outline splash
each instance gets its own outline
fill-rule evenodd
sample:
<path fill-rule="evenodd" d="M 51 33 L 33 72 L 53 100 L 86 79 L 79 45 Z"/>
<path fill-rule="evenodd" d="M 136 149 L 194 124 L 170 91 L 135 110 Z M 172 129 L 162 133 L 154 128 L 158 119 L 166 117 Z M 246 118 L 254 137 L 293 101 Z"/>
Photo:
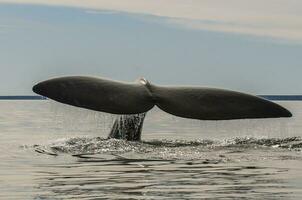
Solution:
<path fill-rule="evenodd" d="M 50 155 L 55 155 L 68 154 L 81 157 L 89 155 L 93 158 L 106 155 L 112 155 L 127 159 L 145 159 L 176 160 L 203 160 L 210 163 L 215 163 L 235 161 L 241 161 L 265 159 L 271 158 L 272 156 L 285 158 L 289 152 L 301 152 L 302 148 L 302 139 L 299 137 L 277 138 L 251 138 L 247 137 L 241 138 L 233 138 L 222 140 L 194 140 L 190 141 L 184 140 L 156 140 L 137 142 L 115 139 L 107 139 L 99 137 L 76 137 L 65 139 L 57 140 L 47 145 L 34 145 L 33 147 L 36 152 Z"/>

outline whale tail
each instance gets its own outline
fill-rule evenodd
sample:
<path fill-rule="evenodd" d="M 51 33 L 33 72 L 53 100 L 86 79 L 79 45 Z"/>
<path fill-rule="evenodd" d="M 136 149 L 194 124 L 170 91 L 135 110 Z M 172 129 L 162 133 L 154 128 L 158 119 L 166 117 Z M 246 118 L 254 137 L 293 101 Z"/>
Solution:
<path fill-rule="evenodd" d="M 242 93 L 227 90 L 197 87 L 162 87 L 150 84 L 146 79 L 141 79 L 136 83 L 125 83 L 104 79 L 90 77 L 76 76 L 64 77 L 52 79 L 39 83 L 32 88 L 34 92 L 41 95 L 62 103 L 93 110 L 122 115 L 115 121 L 108 138 L 124 139 L 134 141 L 140 140 L 145 113 L 156 105 L 161 109 L 171 114 L 181 117 L 204 120 L 224 120 L 254 118 L 268 118 L 291 117 L 292 115 L 288 110 L 277 104 L 258 97 Z"/>
<path fill-rule="evenodd" d="M 80 76 L 71 76 L 52 79 L 39 83 L 32 88 L 34 92 L 59 102 L 75 106 L 108 113 L 126 115 L 144 113 L 151 109 L 155 105 L 164 111 L 180 117 L 204 120 L 224 120 L 254 118 L 268 118 L 291 117 L 292 115 L 288 110 L 277 104 L 256 96 L 246 94 L 238 92 L 220 89 L 200 87 L 164 87 L 151 84 L 143 78 L 137 83 L 125 83 L 104 79 Z"/>

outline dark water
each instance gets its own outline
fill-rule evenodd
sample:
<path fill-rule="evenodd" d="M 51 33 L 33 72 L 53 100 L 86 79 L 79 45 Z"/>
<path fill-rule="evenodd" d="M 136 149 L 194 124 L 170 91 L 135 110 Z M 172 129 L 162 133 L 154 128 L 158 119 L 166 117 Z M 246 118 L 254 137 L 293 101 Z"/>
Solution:
<path fill-rule="evenodd" d="M 203 122 L 173 117 L 156 109 L 147 115 L 143 133 L 142 142 L 130 142 L 112 139 L 105 139 L 116 116 L 109 115 L 55 104 L 48 101 L 0 101 L 0 130 L 1 139 L 0 144 L 0 199 L 7 199 L 302 199 L 302 141 L 301 136 L 302 102 L 279 102 L 294 113 L 295 118 L 287 119 L 242 120 L 214 122 L 208 121 Z"/>

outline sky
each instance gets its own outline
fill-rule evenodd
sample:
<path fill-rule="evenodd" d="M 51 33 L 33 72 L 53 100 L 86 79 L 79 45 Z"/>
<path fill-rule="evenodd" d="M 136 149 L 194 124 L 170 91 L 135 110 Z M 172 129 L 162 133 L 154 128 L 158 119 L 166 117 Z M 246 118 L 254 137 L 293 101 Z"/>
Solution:
<path fill-rule="evenodd" d="M 216 0 L 91 0 L 0 0 L 0 87 L 0 95 L 32 95 L 31 87 L 37 82 L 57 76 L 80 75 L 87 75 L 105 77 L 125 81 L 133 81 L 142 76 L 147 78 L 151 83 L 167 85 L 194 85 L 216 87 L 242 91 L 254 94 L 302 94 L 302 82 L 300 78 L 302 71 L 302 0 L 230 0 L 226 1 Z"/>

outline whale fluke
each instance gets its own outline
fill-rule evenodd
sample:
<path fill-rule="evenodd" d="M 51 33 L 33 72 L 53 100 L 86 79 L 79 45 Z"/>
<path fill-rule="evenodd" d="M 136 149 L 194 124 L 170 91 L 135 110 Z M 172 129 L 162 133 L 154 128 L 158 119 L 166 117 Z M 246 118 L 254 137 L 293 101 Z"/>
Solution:
<path fill-rule="evenodd" d="M 200 87 L 164 87 L 154 85 L 143 79 L 136 83 L 126 83 L 97 78 L 81 76 L 72 76 L 52 79 L 39 83 L 33 87 L 33 91 L 41 95 L 62 103 L 93 110 L 116 114 L 136 114 L 148 112 L 155 104 L 161 109 L 171 114 L 182 117 L 203 120 L 224 120 L 254 118 L 270 118 L 291 117 L 292 115 L 288 110 L 277 104 L 256 96 L 228 90 Z"/>
<path fill-rule="evenodd" d="M 161 109 L 169 113 L 180 117 L 204 120 L 226 120 L 237 119 L 260 118 L 268 118 L 291 117 L 292 115 L 288 110 L 277 104 L 259 97 L 238 92 L 220 89 L 196 87 L 162 87 L 150 85 L 150 88 L 156 100 L 156 105 Z"/>
<path fill-rule="evenodd" d="M 63 77 L 47 80 L 39 83 L 33 87 L 33 91 L 36 93 L 62 103 L 85 108 L 97 111 L 100 111 L 115 114 L 134 114 L 148 112 L 154 105 L 152 98 L 146 87 L 138 83 L 124 83 L 110 80 L 91 77 L 79 76 L 70 76 L 68 77 Z"/>

